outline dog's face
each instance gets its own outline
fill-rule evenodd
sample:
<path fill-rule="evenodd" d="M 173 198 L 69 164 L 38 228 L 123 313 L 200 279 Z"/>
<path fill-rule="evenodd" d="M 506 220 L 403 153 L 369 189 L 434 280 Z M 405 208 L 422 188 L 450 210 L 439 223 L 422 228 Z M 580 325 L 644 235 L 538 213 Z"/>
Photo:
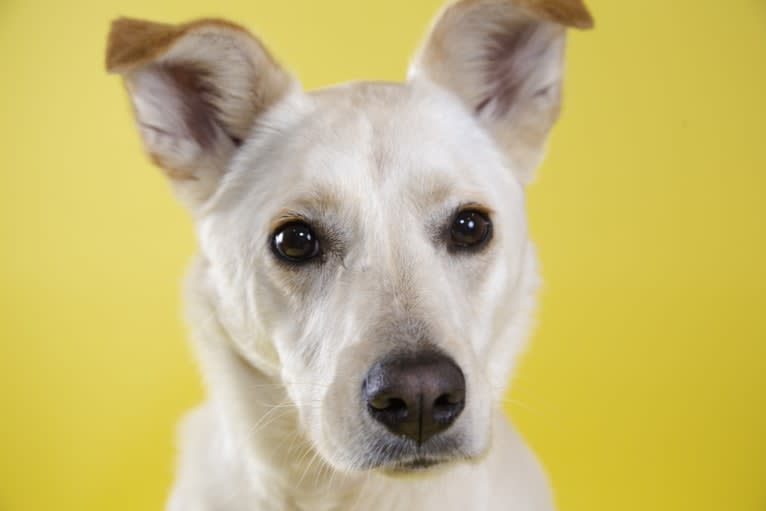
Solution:
<path fill-rule="evenodd" d="M 527 239 L 523 187 L 541 155 L 545 138 L 558 112 L 564 25 L 586 26 L 590 19 L 579 1 L 513 2 L 507 0 L 461 1 L 445 10 L 415 61 L 406 84 L 358 83 L 305 94 L 253 37 L 233 25 L 210 21 L 177 27 L 122 20 L 113 27 L 108 66 L 125 76 L 147 149 L 173 180 L 179 196 L 194 212 L 220 315 L 240 355 L 258 371 L 270 372 L 284 384 L 308 437 L 327 463 L 341 469 L 416 470 L 444 462 L 481 456 L 491 441 L 489 416 L 503 390 L 528 316 L 534 283 L 534 263 Z"/>
<path fill-rule="evenodd" d="M 244 338 L 255 327 L 275 346 L 282 376 L 318 449 L 336 465 L 363 467 L 380 463 L 427 462 L 458 456 L 475 456 L 487 446 L 491 387 L 502 388 L 506 374 L 492 383 L 487 375 L 489 362 L 497 353 L 492 344 L 514 316 L 509 307 L 518 288 L 527 250 L 522 189 L 492 141 L 452 97 L 429 85 L 356 84 L 309 96 L 299 96 L 265 116 L 261 129 L 243 148 L 200 223 L 202 250 L 220 274 L 221 296 L 259 325 L 239 328 Z M 423 431 L 408 435 L 370 413 L 369 372 L 382 360 L 415 359 L 427 354 L 445 357 L 463 373 L 464 384 L 439 383 L 440 373 L 449 372 L 449 362 L 434 368 L 433 384 L 444 387 L 430 399 L 464 391 L 464 408 L 449 429 L 422 442 Z M 392 398 L 409 401 L 406 389 L 388 389 Z M 413 403 L 407 403 L 409 419 L 419 420 Z M 413 372 L 428 371 L 414 360 Z"/>

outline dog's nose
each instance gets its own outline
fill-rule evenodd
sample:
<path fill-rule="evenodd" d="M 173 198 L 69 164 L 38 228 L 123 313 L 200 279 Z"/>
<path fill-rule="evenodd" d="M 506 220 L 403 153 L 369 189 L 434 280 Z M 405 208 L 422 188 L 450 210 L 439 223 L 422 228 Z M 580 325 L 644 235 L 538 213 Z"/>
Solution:
<path fill-rule="evenodd" d="M 405 436 L 421 444 L 436 434 L 445 430 L 452 424 L 464 409 L 466 388 L 463 372 L 452 360 L 441 354 L 433 352 L 422 352 L 414 355 L 389 357 L 375 364 L 368 373 L 363 386 L 363 393 L 369 412 L 373 418 L 384 425 L 393 433 Z"/>

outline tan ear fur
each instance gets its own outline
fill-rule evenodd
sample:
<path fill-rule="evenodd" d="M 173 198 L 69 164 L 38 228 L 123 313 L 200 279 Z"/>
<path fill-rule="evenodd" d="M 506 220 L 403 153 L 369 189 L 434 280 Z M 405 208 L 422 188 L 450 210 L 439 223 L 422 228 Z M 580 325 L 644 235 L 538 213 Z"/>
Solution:
<path fill-rule="evenodd" d="M 159 23 L 124 17 L 113 20 L 108 37 L 106 57 L 106 68 L 109 73 L 123 73 L 134 67 L 150 62 L 169 50 L 172 44 L 189 32 L 202 27 L 219 27 L 241 32 L 245 35 L 255 39 L 253 35 L 245 28 L 225 20 L 217 19 L 202 19 L 179 25 Z"/>
<path fill-rule="evenodd" d="M 594 21 L 590 13 L 582 0 L 517 0 L 517 4 L 522 8 L 527 10 L 531 14 L 543 19 L 568 27 L 580 29 L 591 29 L 594 25 Z"/>

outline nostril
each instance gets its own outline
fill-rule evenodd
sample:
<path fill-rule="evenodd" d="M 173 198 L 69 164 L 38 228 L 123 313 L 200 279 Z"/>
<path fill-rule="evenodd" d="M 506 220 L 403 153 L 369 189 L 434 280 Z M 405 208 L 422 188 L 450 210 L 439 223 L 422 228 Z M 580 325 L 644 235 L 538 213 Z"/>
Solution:
<path fill-rule="evenodd" d="M 447 393 L 439 396 L 434 402 L 434 407 L 451 407 L 464 401 L 464 396 L 459 393 Z"/>
<path fill-rule="evenodd" d="M 393 412 L 402 410 L 406 411 L 407 407 L 406 403 L 402 399 L 394 397 L 376 397 L 368 402 L 371 408 L 377 411 L 388 411 Z"/>
<path fill-rule="evenodd" d="M 408 406 L 404 400 L 396 397 L 384 397 L 382 398 L 375 398 L 368 402 L 368 407 L 371 414 L 379 420 L 387 424 L 395 424 L 406 420 L 409 414 Z"/>
<path fill-rule="evenodd" d="M 458 416 L 463 409 L 465 404 L 464 393 L 460 392 L 454 392 L 452 393 L 446 393 L 441 395 L 434 401 L 432 410 L 434 422 L 438 424 L 449 424 Z"/>
<path fill-rule="evenodd" d="M 386 410 L 393 413 L 406 413 L 408 408 L 404 400 L 397 398 L 390 399 Z"/>
<path fill-rule="evenodd" d="M 386 409 L 390 405 L 392 400 L 386 397 L 376 397 L 368 401 L 368 405 L 373 409 L 378 411 Z"/>

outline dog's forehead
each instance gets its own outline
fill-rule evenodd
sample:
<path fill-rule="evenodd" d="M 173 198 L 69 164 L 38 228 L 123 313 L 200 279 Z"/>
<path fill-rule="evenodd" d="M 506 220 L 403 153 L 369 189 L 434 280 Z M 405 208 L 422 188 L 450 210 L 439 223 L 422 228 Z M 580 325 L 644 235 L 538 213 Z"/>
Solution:
<path fill-rule="evenodd" d="M 444 200 L 448 195 L 484 190 L 496 185 L 509 175 L 502 157 L 489 137 L 465 108 L 449 94 L 433 86 L 371 82 L 358 82 L 313 92 L 308 96 L 309 110 L 292 135 L 296 143 L 291 150 L 299 160 L 295 166 L 302 182 L 313 189 L 371 191 L 381 196 L 387 192 L 415 194 L 422 191 L 430 202 Z"/>
<path fill-rule="evenodd" d="M 356 170 L 377 179 L 386 180 L 392 177 L 406 177 L 434 171 L 444 174 L 465 165 L 473 166 L 473 161 L 488 151 L 493 157 L 492 144 L 473 118 L 454 97 L 438 88 L 409 83 L 358 82 L 313 92 L 311 96 L 313 111 L 304 127 L 314 137 L 313 150 L 319 152 L 325 150 L 352 155 L 358 160 L 367 159 L 366 165 L 359 165 Z"/>

